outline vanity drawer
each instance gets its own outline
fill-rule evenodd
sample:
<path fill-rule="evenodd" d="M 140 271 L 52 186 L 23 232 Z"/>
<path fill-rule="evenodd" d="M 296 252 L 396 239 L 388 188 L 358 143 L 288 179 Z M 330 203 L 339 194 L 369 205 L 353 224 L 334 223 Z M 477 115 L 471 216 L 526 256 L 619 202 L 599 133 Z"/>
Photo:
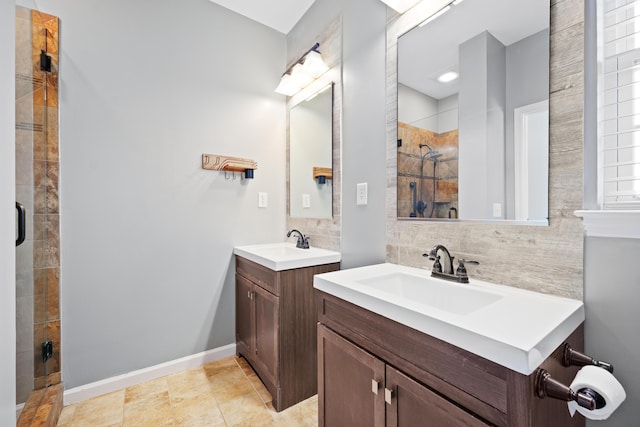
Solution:
<path fill-rule="evenodd" d="M 280 289 L 278 272 L 272 270 L 268 268 L 239 256 L 236 256 L 236 272 L 268 291 L 277 296 L 280 294 Z"/>

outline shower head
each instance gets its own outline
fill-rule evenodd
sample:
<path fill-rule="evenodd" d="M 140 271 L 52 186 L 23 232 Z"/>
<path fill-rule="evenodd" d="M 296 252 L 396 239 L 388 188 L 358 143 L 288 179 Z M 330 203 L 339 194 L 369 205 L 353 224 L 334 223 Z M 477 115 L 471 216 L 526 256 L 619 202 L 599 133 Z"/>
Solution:
<path fill-rule="evenodd" d="M 442 156 L 442 154 L 438 151 L 432 148 L 432 147 L 425 143 L 421 143 L 420 145 L 419 143 L 419 148 L 421 149 L 425 147 L 429 150 L 423 155 L 423 159 L 435 160 L 436 159 Z"/>

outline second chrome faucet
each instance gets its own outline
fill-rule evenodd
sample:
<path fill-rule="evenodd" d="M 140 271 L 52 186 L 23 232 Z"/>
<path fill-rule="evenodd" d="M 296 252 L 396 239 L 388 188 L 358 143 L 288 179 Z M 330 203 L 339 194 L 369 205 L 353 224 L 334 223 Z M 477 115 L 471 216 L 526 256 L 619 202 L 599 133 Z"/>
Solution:
<path fill-rule="evenodd" d="M 451 256 L 447 248 L 440 244 L 436 244 L 428 254 L 424 252 L 423 256 L 428 258 L 434 261 L 431 274 L 434 277 L 442 278 L 446 280 L 454 281 L 462 283 L 469 283 L 469 280 L 466 269 L 465 264 L 473 264 L 478 265 L 479 261 L 460 259 L 458 261 L 458 267 L 454 273 L 453 263 L 454 257 Z M 437 253 L 442 253 L 444 257 L 441 263 L 441 256 Z"/>

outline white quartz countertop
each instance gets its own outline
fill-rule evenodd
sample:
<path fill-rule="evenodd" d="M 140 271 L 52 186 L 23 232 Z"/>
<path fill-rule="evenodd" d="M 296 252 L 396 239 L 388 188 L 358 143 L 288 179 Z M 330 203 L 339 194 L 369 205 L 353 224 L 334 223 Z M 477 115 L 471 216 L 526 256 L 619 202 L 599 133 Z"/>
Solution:
<path fill-rule="evenodd" d="M 315 275 L 314 280 L 315 288 L 478 355 L 522 374 L 529 375 L 584 321 L 584 307 L 581 301 L 476 280 L 471 277 L 468 285 L 430 277 L 430 271 L 387 263 Z"/>
<path fill-rule="evenodd" d="M 340 262 L 341 258 L 341 253 L 319 248 L 312 247 L 308 249 L 298 249 L 294 243 L 284 242 L 280 243 L 274 243 L 240 246 L 234 247 L 234 254 L 255 262 L 277 272 L 278 271 L 326 264 Z"/>

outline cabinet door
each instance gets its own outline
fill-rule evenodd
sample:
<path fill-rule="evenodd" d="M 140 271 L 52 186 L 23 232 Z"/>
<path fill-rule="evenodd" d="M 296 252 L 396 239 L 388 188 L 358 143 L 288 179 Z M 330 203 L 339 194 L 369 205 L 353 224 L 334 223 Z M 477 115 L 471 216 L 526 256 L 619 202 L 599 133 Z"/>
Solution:
<path fill-rule="evenodd" d="M 385 422 L 384 387 L 384 363 L 380 360 L 336 334 L 322 325 L 318 325 L 318 350 L 319 376 L 318 381 L 319 417 L 319 425 L 329 427 L 383 427 Z"/>
<path fill-rule="evenodd" d="M 252 283 L 242 276 L 236 274 L 236 337 L 237 351 L 246 357 L 250 357 L 254 351 L 253 333 L 254 317 L 254 311 L 252 307 Z"/>
<path fill-rule="evenodd" d="M 268 381 L 277 386 L 278 386 L 277 376 L 279 357 L 279 298 L 255 284 L 253 293 L 255 308 L 255 322 L 256 334 L 255 349 L 256 363 L 261 364 L 263 369 L 268 377 Z"/>
<path fill-rule="evenodd" d="M 387 427 L 413 427 L 417 426 L 450 427 L 460 427 L 464 426 L 477 427 L 488 427 L 485 423 L 432 391 L 428 388 L 408 377 L 401 372 L 387 365 L 386 370 L 386 384 L 385 393 L 387 397 Z"/>

